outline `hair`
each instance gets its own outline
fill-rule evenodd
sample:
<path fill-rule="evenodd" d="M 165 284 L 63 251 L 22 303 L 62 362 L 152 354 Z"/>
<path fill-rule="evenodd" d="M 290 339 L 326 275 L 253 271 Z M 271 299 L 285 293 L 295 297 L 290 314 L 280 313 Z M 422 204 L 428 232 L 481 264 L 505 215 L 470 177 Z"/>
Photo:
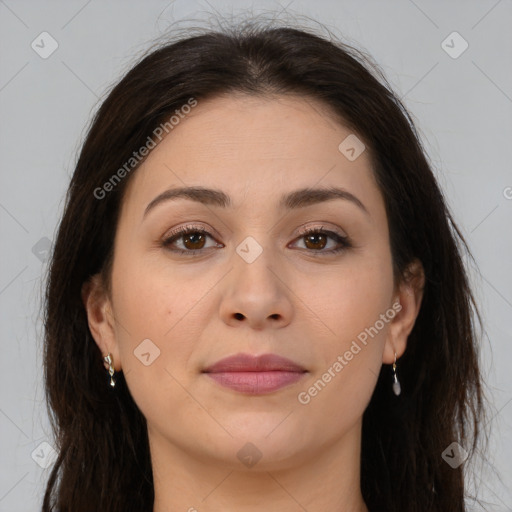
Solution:
<path fill-rule="evenodd" d="M 50 265 L 45 298 L 44 374 L 46 398 L 58 456 L 48 479 L 42 510 L 46 512 L 135 511 L 152 510 L 154 490 L 146 421 L 131 396 L 122 372 L 118 373 L 115 390 L 110 388 L 99 348 L 91 335 L 81 294 L 82 285 L 96 274 L 101 274 L 108 289 L 113 256 L 113 246 L 123 193 L 137 166 L 99 200 L 94 192 L 111 178 L 170 116 L 193 98 L 197 101 L 234 93 L 265 97 L 293 94 L 322 103 L 338 121 L 355 133 L 366 145 L 374 175 L 385 203 L 395 282 L 406 280 L 409 264 L 418 258 L 426 272 L 423 301 L 398 370 L 403 392 L 398 399 L 391 391 L 391 365 L 383 365 L 372 397 L 363 417 L 361 456 L 361 490 L 369 510 L 396 512 L 457 512 L 466 510 L 464 464 L 454 469 L 442 459 L 442 452 L 455 440 L 473 456 L 481 437 L 483 408 L 483 384 L 479 368 L 476 317 L 482 324 L 462 257 L 471 253 L 445 201 L 410 115 L 376 65 L 362 51 L 333 38 L 327 38 L 305 29 L 247 23 L 221 30 L 210 29 L 152 48 L 111 90 L 92 119 L 70 183 Z"/>

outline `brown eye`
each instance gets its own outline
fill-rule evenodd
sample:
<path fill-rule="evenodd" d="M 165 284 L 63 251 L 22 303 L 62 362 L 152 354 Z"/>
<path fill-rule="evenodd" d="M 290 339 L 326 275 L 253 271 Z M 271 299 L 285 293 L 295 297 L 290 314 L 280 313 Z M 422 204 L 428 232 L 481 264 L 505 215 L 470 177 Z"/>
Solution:
<path fill-rule="evenodd" d="M 304 236 L 305 244 L 308 249 L 320 250 L 324 248 L 327 244 L 327 238 L 325 234 L 321 233 L 316 233 L 314 234 L 309 234 Z"/>
<path fill-rule="evenodd" d="M 202 249 L 205 243 L 205 236 L 201 233 L 198 232 L 194 233 L 182 235 L 183 244 L 187 249 L 191 250 L 195 250 Z"/>
<path fill-rule="evenodd" d="M 197 228 L 193 226 L 185 226 L 187 227 L 177 229 L 162 241 L 162 246 L 172 252 L 187 255 L 195 255 L 213 247 L 221 247 L 222 244 L 215 243 L 209 246 L 205 246 L 208 238 L 213 239 L 212 235 L 208 232 L 201 228 Z"/>
<path fill-rule="evenodd" d="M 318 228 L 306 229 L 300 236 L 298 240 L 303 241 L 304 247 L 308 253 L 315 255 L 327 255 L 340 252 L 352 246 L 348 237 L 339 234 L 335 232 Z M 329 248 L 330 241 L 334 241 L 334 246 L 331 244 Z"/>

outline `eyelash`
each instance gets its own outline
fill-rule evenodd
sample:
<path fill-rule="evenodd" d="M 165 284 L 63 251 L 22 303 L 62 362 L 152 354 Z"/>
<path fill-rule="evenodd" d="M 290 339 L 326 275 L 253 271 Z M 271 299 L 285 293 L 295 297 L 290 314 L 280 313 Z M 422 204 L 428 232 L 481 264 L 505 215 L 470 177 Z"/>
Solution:
<path fill-rule="evenodd" d="M 298 238 L 300 239 L 312 234 L 322 234 L 334 239 L 340 246 L 334 249 L 326 250 L 305 250 L 315 256 L 330 255 L 339 253 L 353 246 L 347 236 L 343 236 L 335 232 L 321 228 L 307 228 L 301 232 Z M 172 249 L 169 247 L 174 241 L 187 234 L 193 233 L 206 235 L 213 238 L 213 235 L 205 229 L 190 225 L 178 229 L 170 233 L 170 235 L 163 240 L 161 245 L 168 250 L 178 254 L 182 254 L 188 256 L 193 256 L 200 255 L 205 249 L 190 250 L 176 249 Z M 206 249 L 211 249 L 211 247 Z"/>

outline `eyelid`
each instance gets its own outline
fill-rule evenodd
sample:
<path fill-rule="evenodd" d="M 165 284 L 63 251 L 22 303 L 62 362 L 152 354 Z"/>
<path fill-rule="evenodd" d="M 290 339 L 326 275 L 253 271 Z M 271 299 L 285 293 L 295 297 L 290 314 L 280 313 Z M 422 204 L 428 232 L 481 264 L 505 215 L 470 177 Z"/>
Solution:
<path fill-rule="evenodd" d="M 329 233 L 333 233 L 342 238 L 349 239 L 348 235 L 337 228 L 328 226 L 326 227 L 324 222 L 319 226 L 308 226 L 300 228 L 299 233 L 298 231 L 298 236 L 303 236 L 308 234 L 311 232 L 315 232 L 319 231 Z"/>
<path fill-rule="evenodd" d="M 179 226 L 175 228 L 173 228 L 166 232 L 162 238 L 165 240 L 170 238 L 174 235 L 181 234 L 185 231 L 191 231 L 195 230 L 197 231 L 204 232 L 211 236 L 218 236 L 214 235 L 213 231 L 203 225 L 197 224 L 193 224 L 188 224 Z"/>

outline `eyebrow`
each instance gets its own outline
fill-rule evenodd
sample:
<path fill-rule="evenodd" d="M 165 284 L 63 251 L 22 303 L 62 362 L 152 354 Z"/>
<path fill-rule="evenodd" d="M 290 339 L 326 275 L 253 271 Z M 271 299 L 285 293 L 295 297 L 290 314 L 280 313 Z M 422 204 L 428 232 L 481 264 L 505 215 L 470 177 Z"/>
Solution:
<path fill-rule="evenodd" d="M 288 193 L 282 195 L 279 202 L 279 207 L 290 210 L 296 209 L 337 199 L 347 200 L 351 202 L 368 215 L 370 214 L 363 203 L 354 195 L 345 189 L 336 187 L 330 187 L 328 188 L 304 188 Z M 203 204 L 227 208 L 232 206 L 232 202 L 230 196 L 218 189 L 213 189 L 197 186 L 189 186 L 169 189 L 163 192 L 153 199 L 147 206 L 144 211 L 143 218 L 153 209 L 160 204 L 171 200 L 182 199 L 188 199 Z"/>

